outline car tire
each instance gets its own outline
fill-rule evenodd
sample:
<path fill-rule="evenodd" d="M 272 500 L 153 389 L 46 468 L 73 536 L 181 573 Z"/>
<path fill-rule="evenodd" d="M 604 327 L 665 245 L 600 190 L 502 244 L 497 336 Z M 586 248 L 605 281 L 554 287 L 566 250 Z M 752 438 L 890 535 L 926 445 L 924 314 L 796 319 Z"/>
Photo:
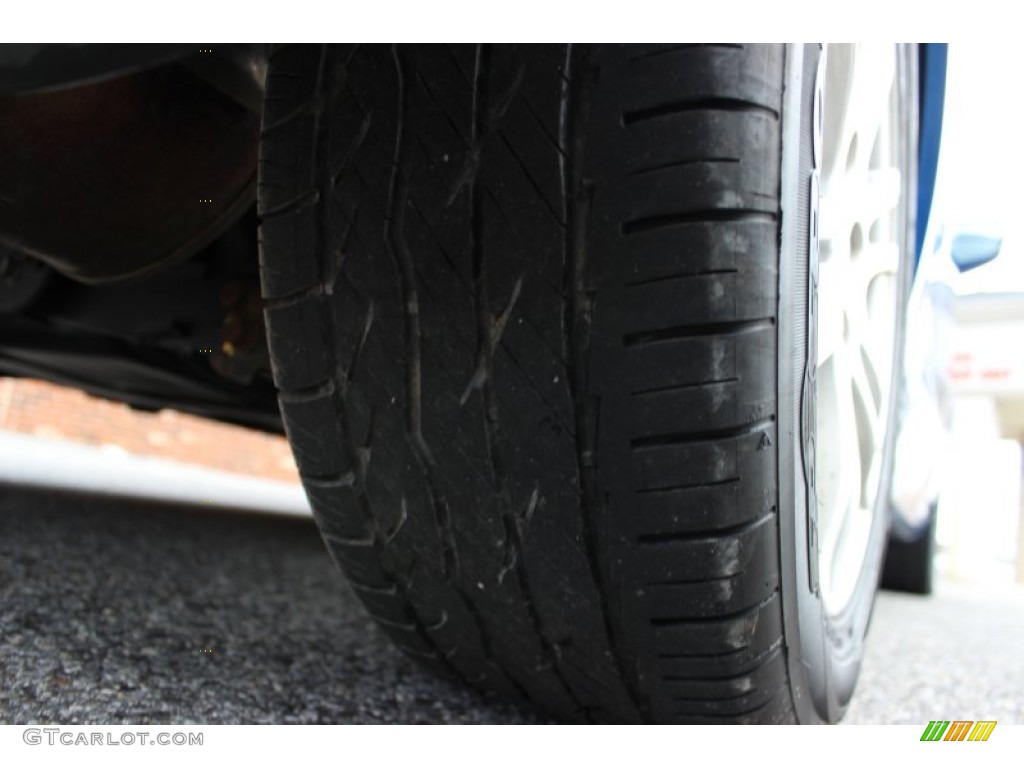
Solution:
<path fill-rule="evenodd" d="M 531 702 L 558 719 L 574 722 L 821 722 L 839 719 L 852 692 L 880 567 L 886 520 L 875 514 L 854 589 L 840 610 L 828 610 L 820 594 L 816 547 L 814 338 L 817 210 L 814 185 L 821 92 L 819 46 L 321 46 L 274 46 L 269 60 L 259 176 L 261 263 L 268 339 L 284 424 L 318 525 L 335 561 L 374 619 L 403 651 L 450 679 Z M 884 496 L 892 450 L 888 437 L 878 484 Z"/>
<path fill-rule="evenodd" d="M 934 557 L 936 546 L 937 503 L 931 503 L 927 523 L 914 538 L 904 540 L 891 535 L 888 539 L 881 582 L 881 588 L 888 590 L 929 596 L 933 590 Z"/>

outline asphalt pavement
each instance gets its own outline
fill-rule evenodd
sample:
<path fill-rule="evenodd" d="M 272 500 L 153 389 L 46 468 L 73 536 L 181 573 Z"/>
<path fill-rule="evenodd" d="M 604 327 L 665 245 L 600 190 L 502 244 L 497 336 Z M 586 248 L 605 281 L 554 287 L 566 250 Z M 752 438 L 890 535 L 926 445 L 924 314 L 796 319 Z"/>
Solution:
<path fill-rule="evenodd" d="M 482 696 L 430 676 L 389 646 L 336 573 L 310 520 L 221 511 L 209 505 L 181 505 L 0 485 L 0 723 L 54 722 L 71 724 L 130 723 L 546 723 L 536 712 Z M 988 590 L 941 583 L 935 596 L 927 599 L 883 593 L 876 606 L 869 653 L 847 723 L 924 723 L 931 719 L 995 719 L 1002 723 L 1024 723 L 1024 590 Z"/>

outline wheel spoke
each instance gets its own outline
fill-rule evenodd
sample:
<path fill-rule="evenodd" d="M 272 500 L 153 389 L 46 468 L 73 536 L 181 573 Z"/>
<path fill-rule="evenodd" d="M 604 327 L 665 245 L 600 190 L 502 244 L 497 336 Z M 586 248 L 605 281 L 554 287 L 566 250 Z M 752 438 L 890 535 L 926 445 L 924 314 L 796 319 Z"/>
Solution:
<path fill-rule="evenodd" d="M 853 78 L 847 115 L 850 129 L 857 138 L 857 146 L 854 155 L 853 167 L 867 168 L 874 140 L 879 128 L 885 123 L 890 102 L 890 94 L 896 74 L 896 60 L 894 46 L 885 44 L 859 44 L 855 46 L 854 59 L 855 74 Z"/>
<path fill-rule="evenodd" d="M 856 257 L 854 261 L 858 279 L 863 288 L 863 295 L 866 299 L 868 287 L 874 279 L 881 276 L 896 276 L 899 265 L 899 247 L 894 243 L 889 242 L 870 246 Z"/>
<path fill-rule="evenodd" d="M 861 221 L 869 224 L 875 219 L 896 209 L 900 202 L 902 187 L 901 172 L 895 168 L 882 168 L 868 171 L 865 184 L 866 190 L 863 210 L 866 215 L 861 214 Z"/>
<path fill-rule="evenodd" d="M 864 367 L 873 384 L 873 390 L 879 411 L 885 406 L 883 392 L 891 376 L 895 320 L 894 304 L 899 256 L 899 249 L 895 244 L 885 243 L 872 246 L 856 260 L 854 266 L 865 298 L 853 311 L 857 312 L 857 319 L 850 324 L 857 329 L 850 338 L 861 347 Z"/>
<path fill-rule="evenodd" d="M 820 238 L 824 241 L 833 242 L 849 236 L 850 228 L 859 223 L 866 232 L 875 221 L 891 213 L 900 203 L 902 185 L 900 172 L 894 168 L 882 168 L 873 170 L 846 174 L 843 185 L 833 184 L 823 192 L 819 208 L 819 226 Z"/>
<path fill-rule="evenodd" d="M 870 355 L 872 366 L 877 369 L 881 360 L 879 356 L 891 354 L 894 317 L 891 306 L 879 306 L 880 302 L 872 300 L 872 291 L 887 293 L 885 281 L 895 276 L 899 258 L 898 249 L 891 243 L 871 247 L 851 260 L 848 276 L 843 282 L 847 300 L 844 308 L 848 330 L 848 336 L 854 344 L 863 345 Z"/>
<path fill-rule="evenodd" d="M 869 380 L 869 376 L 860 347 L 848 349 L 842 357 L 849 366 L 851 377 L 851 384 L 854 396 L 860 398 L 864 409 L 864 417 L 858 421 L 857 435 L 860 449 L 866 444 L 872 453 L 881 449 L 883 438 L 882 412 L 884 405 L 876 403 L 876 396 Z"/>

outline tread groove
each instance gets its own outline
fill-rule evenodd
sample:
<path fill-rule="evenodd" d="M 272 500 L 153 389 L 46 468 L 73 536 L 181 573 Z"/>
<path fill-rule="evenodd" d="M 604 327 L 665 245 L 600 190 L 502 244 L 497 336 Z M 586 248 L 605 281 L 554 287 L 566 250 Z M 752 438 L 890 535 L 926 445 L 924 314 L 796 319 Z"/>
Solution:
<path fill-rule="evenodd" d="M 636 56 L 630 57 L 629 62 L 631 65 L 637 62 L 659 57 L 669 55 L 686 50 L 716 48 L 742 50 L 745 46 L 741 44 L 715 43 L 708 43 L 706 44 L 679 44 L 664 48 L 646 52 Z"/>
<path fill-rule="evenodd" d="M 632 281 L 625 284 L 626 288 L 640 287 L 681 279 L 699 277 L 705 277 L 729 274 L 735 274 L 740 271 L 736 268 L 720 268 L 718 269 L 706 269 L 682 272 L 661 276 Z"/>
<path fill-rule="evenodd" d="M 688 324 L 681 326 L 630 333 L 623 336 L 624 347 L 633 347 L 668 341 L 709 336 L 737 335 L 770 329 L 775 326 L 775 317 L 759 318 L 759 319 Z"/>
<path fill-rule="evenodd" d="M 750 716 L 762 711 L 773 705 L 779 696 L 779 692 L 771 696 L 767 701 L 757 706 L 748 709 L 735 712 L 723 713 L 711 713 L 704 711 L 681 710 L 677 709 L 675 714 L 679 717 L 691 717 L 701 719 L 707 719 L 724 722 L 729 721 L 735 722 L 735 718 Z"/>
<path fill-rule="evenodd" d="M 320 283 L 283 296 L 275 297 L 265 297 L 263 301 L 265 309 L 272 310 L 284 309 L 312 300 L 318 299 L 324 292 L 323 287 Z"/>
<path fill-rule="evenodd" d="M 670 493 L 700 489 L 717 487 L 737 484 L 742 480 L 738 477 L 733 477 L 722 480 L 697 483 L 676 485 L 637 489 L 636 494 L 651 494 Z"/>
<path fill-rule="evenodd" d="M 408 177 L 404 169 L 408 136 L 406 124 L 410 108 L 408 88 L 413 68 L 402 48 L 394 44 L 392 52 L 398 80 L 398 107 L 395 134 L 395 144 L 388 195 L 386 242 L 398 275 L 399 288 L 405 309 L 404 326 L 406 382 L 406 433 L 409 444 L 422 472 L 442 550 L 443 574 L 461 600 L 475 624 L 486 663 L 501 674 L 525 701 L 534 701 L 525 685 L 509 670 L 495 660 L 490 632 L 485 617 L 473 598 L 459 584 L 460 564 L 454 525 L 448 503 L 443 494 L 437 474 L 438 465 L 423 432 L 421 334 L 416 264 L 405 238 L 405 214 L 410 197 Z M 474 139 L 478 138 L 477 131 L 485 127 L 483 108 L 474 97 Z M 474 186 L 478 163 L 468 164 L 465 181 Z M 475 87 L 487 86 L 480 82 L 480 51 L 479 47 Z"/>
<path fill-rule="evenodd" d="M 710 661 L 741 656 L 747 653 L 746 649 L 739 649 L 715 654 L 668 654 L 662 653 L 658 654 L 658 658 L 665 661 L 680 660 L 691 660 L 700 659 Z M 761 660 L 782 650 L 783 638 L 778 638 L 765 650 L 749 658 L 746 663 L 753 668 L 762 666 Z"/>
<path fill-rule="evenodd" d="M 712 694 L 705 697 L 673 695 L 669 699 L 674 703 L 694 704 L 699 706 L 704 705 L 736 701 L 749 698 L 758 692 L 758 688 L 755 687 L 750 690 L 732 694 L 725 695 L 717 694 Z M 660 679 L 664 682 L 681 682 L 686 680 L 674 680 L 664 677 Z"/>
<path fill-rule="evenodd" d="M 739 158 L 727 157 L 702 157 L 698 158 L 689 158 L 659 163 L 655 165 L 645 166 L 631 170 L 626 173 L 626 178 L 634 178 L 648 174 L 680 167 L 684 167 L 689 165 L 706 164 L 737 164 L 741 162 Z"/>
<path fill-rule="evenodd" d="M 760 222 L 775 223 L 778 217 L 776 213 L 757 209 L 735 208 L 711 208 L 707 209 L 687 211 L 637 218 L 621 223 L 620 233 L 624 236 L 640 234 L 677 226 L 698 223 L 727 223 Z"/>
<path fill-rule="evenodd" d="M 464 672 L 445 657 L 409 597 L 407 582 L 403 582 L 387 562 L 386 549 L 389 543 L 387 525 L 375 512 L 367 489 L 366 476 L 369 466 L 368 453 L 364 447 L 357 444 L 347 394 L 347 373 L 343 370 L 334 344 L 327 342 L 326 347 L 331 360 L 330 369 L 341 384 L 332 381 L 334 409 L 343 435 L 342 443 L 350 465 L 357 510 L 371 526 L 374 533 L 378 567 L 391 584 L 382 589 L 366 584 L 358 584 L 349 577 L 354 588 L 372 594 L 398 595 L 402 601 L 402 610 L 409 618 L 415 635 L 432 650 L 425 652 L 399 644 L 407 653 L 434 661 L 441 669 L 466 682 L 470 679 Z M 318 155 L 328 146 L 329 123 L 318 113 L 313 136 Z M 324 157 L 320 162 L 314 164 L 317 187 L 327 189 L 332 185 L 331 172 Z M 322 244 L 328 243 L 328 223 L 324 205 L 317 207 L 316 236 Z M 329 49 L 321 46 L 316 87 L 319 94 L 328 84 L 324 83 Z M 315 304 L 325 316 L 325 326 L 333 330 L 332 338 L 341 338 L 335 315 L 323 302 L 319 301 Z M 318 255 L 318 274 L 327 275 L 330 270 L 326 260 L 336 261 L 339 257 L 321 251 Z M 345 90 L 358 103 L 348 83 L 348 78 L 344 77 Z M 375 620 L 381 620 L 380 616 L 367 603 L 367 608 Z M 358 177 L 358 171 L 353 162 L 352 166 Z"/>
<path fill-rule="evenodd" d="M 714 542 L 722 539 L 741 535 L 757 528 L 775 519 L 775 509 L 751 521 L 723 528 L 681 533 L 672 532 L 649 534 L 643 534 L 637 537 L 637 542 L 642 545 L 653 546 L 684 543 Z"/>
<path fill-rule="evenodd" d="M 400 46 L 392 45 L 391 50 L 397 78 L 397 106 L 394 145 L 386 209 L 386 245 L 396 269 L 404 313 L 403 324 L 405 383 L 405 426 L 407 440 L 423 474 L 441 547 L 445 577 L 456 578 L 459 568 L 456 539 L 448 507 L 435 476 L 436 461 L 423 434 L 422 391 L 421 331 L 416 266 L 404 235 L 406 209 L 409 197 L 408 180 L 404 167 L 404 155 L 407 139 L 406 122 L 409 110 L 408 82 L 411 68 Z"/>
<path fill-rule="evenodd" d="M 335 384 L 333 380 L 329 378 L 316 384 L 301 388 L 279 389 L 279 397 L 283 402 L 292 403 L 300 403 L 307 402 L 332 395 L 335 390 Z"/>
<path fill-rule="evenodd" d="M 502 343 L 500 338 L 519 294 L 521 279 L 517 283 L 505 309 L 496 317 L 491 308 L 488 286 L 488 256 L 485 239 L 484 190 L 475 174 L 466 181 L 470 203 L 470 231 L 474 281 L 473 300 L 477 323 L 476 373 L 463 399 L 475 388 L 481 395 L 481 414 L 491 467 L 493 486 L 497 494 L 507 563 L 499 577 L 500 583 L 504 573 L 511 571 L 525 604 L 526 614 L 539 642 L 544 667 L 551 670 L 561 687 L 577 709 L 576 716 L 589 721 L 589 716 L 563 673 L 560 662 L 536 605 L 522 553 L 523 543 L 516 514 L 513 509 L 502 452 L 500 411 L 493 383 L 492 363 L 495 350 Z M 478 45 L 473 87 L 473 116 L 471 132 L 471 144 L 480 154 L 487 135 L 492 129 L 492 123 L 487 117 L 491 109 L 489 94 L 490 82 L 490 46 Z M 516 156 L 521 168 L 540 193 L 521 160 Z M 503 142 L 512 150 L 502 133 Z"/>
<path fill-rule="evenodd" d="M 379 595 L 398 596 L 399 590 L 396 584 L 376 585 L 361 582 L 356 579 L 349 576 L 346 580 L 355 591 Z"/>
<path fill-rule="evenodd" d="M 607 579 L 597 551 L 597 536 L 587 510 L 597 508 L 599 493 L 592 459 L 597 441 L 596 401 L 589 395 L 588 364 L 594 296 L 587 288 L 588 246 L 586 234 L 592 208 L 593 184 L 584 179 L 582 169 L 577 164 L 583 155 L 584 138 L 580 125 L 589 111 L 589 95 L 584 88 L 585 76 L 575 73 L 589 63 L 590 46 L 570 44 L 566 46 L 565 64 L 560 74 L 563 82 L 559 116 L 560 143 L 566 152 L 560 156 L 560 175 L 565 212 L 563 252 L 565 283 L 571 300 L 564 302 L 562 326 L 567 354 L 567 383 L 576 423 L 575 438 L 581 496 L 578 508 L 582 532 L 582 542 L 591 574 L 599 598 L 602 624 L 609 643 L 611 659 L 624 688 L 628 704 L 646 720 L 651 720 L 650 703 L 640 697 L 635 677 L 626 673 L 627 668 L 623 632 L 612 623 L 611 615 L 614 609 L 605 590 Z"/>
<path fill-rule="evenodd" d="M 259 212 L 259 218 L 261 222 L 274 217 L 280 216 L 300 210 L 318 203 L 320 199 L 320 190 L 314 187 L 301 192 L 289 199 L 281 203 L 265 209 Z"/>
<path fill-rule="evenodd" d="M 719 676 L 697 675 L 662 675 L 660 679 L 670 682 L 726 682 L 747 677 L 756 672 L 782 653 L 782 642 L 778 642 L 762 653 L 752 658 L 742 671 L 736 673 Z"/>
<path fill-rule="evenodd" d="M 735 573 L 723 576 L 708 578 L 676 579 L 665 581 L 652 581 L 645 584 L 646 587 L 665 587 L 684 586 L 702 584 L 711 584 L 735 580 L 744 574 L 746 570 L 740 570 Z"/>
<path fill-rule="evenodd" d="M 627 127 L 650 120 L 692 111 L 719 111 L 757 113 L 763 114 L 779 121 L 779 112 L 770 107 L 743 99 L 727 97 L 713 97 L 707 96 L 689 98 L 624 112 L 622 116 L 622 126 Z"/>
<path fill-rule="evenodd" d="M 640 390 L 636 390 L 629 392 L 630 396 L 638 397 L 704 388 L 712 386 L 736 383 L 741 380 L 734 376 L 725 378 L 704 381 L 695 383 L 672 385 L 656 387 Z"/>
<path fill-rule="evenodd" d="M 699 625 L 709 625 L 729 623 L 748 618 L 754 616 L 778 598 L 778 587 L 767 597 L 762 599 L 755 604 L 740 610 L 715 616 L 698 618 L 678 617 L 656 617 L 649 619 L 650 626 L 659 627 L 688 626 Z"/>
<path fill-rule="evenodd" d="M 631 449 L 637 450 L 716 441 L 736 438 L 767 431 L 775 424 L 775 415 L 729 427 L 680 433 L 671 433 L 634 438 L 630 440 Z"/>
<path fill-rule="evenodd" d="M 284 127 L 308 114 L 317 114 L 322 110 L 322 106 L 319 97 L 302 103 L 285 115 L 271 123 L 263 125 L 261 129 L 261 137 L 265 138 L 270 134 Z"/>

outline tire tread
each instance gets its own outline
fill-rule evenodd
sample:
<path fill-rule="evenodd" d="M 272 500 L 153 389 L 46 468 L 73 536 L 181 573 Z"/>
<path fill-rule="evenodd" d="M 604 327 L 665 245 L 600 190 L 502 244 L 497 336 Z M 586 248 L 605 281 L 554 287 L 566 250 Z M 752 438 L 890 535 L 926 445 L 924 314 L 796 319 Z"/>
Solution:
<path fill-rule="evenodd" d="M 774 375 L 778 178 L 764 171 L 777 161 L 782 49 L 766 46 L 633 50 L 627 47 L 294 46 L 271 50 L 260 174 L 261 258 L 269 342 L 287 432 L 327 547 L 366 608 L 402 650 L 449 678 L 530 701 L 564 719 L 579 722 L 790 722 L 778 582 L 774 436 Z M 655 158 L 636 138 L 679 124 L 699 135 L 704 154 Z M 722 124 L 751 138 L 716 147 L 708 130 Z M 659 65 L 685 60 L 691 75 L 673 82 Z M 623 197 L 593 179 L 622 179 Z M 552 439 L 537 441 L 537 422 Z"/>

